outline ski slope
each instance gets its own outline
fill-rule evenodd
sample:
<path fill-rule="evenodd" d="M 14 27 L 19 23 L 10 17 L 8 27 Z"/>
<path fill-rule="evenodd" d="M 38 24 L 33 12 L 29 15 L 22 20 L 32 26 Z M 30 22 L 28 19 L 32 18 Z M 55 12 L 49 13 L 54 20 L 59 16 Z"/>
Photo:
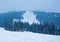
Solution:
<path fill-rule="evenodd" d="M 60 42 L 60 36 L 53 35 L 41 34 L 29 32 L 17 32 L 5 31 L 4 29 L 0 27 L 0 42 Z"/>

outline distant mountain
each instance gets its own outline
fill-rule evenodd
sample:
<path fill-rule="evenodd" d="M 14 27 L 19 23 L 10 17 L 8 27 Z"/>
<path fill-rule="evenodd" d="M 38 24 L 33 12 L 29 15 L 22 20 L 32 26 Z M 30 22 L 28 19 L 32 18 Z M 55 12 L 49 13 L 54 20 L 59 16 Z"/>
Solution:
<path fill-rule="evenodd" d="M 0 16 L 0 27 L 3 27 L 6 22 L 9 24 L 12 24 L 14 18 L 15 19 L 21 19 L 23 14 L 25 11 L 16 12 L 18 11 L 11 11 L 13 12 L 1 13 Z"/>
<path fill-rule="evenodd" d="M 60 35 L 60 13 L 54 13 L 54 12 L 42 12 L 42 11 L 19 11 L 18 13 L 17 11 L 7 12 L 7 13 L 2 13 L 0 14 L 0 27 L 3 27 L 5 30 L 8 30 L 8 31 L 30 31 L 30 32 L 34 32 L 35 33 L 53 34 L 53 35 Z M 33 21 L 31 25 L 28 24 L 31 23 L 31 21 Z M 39 24 L 35 21 L 38 20 Z M 24 18 L 24 16 L 26 17 Z M 23 21 L 21 21 L 23 19 Z M 25 23 L 24 20 L 25 20 Z M 32 18 L 34 18 L 32 19 Z M 31 15 L 32 15 L 32 16 Z M 27 21 L 28 20 L 28 21 Z M 34 21 L 33 20 L 34 20 Z M 30 22 L 29 21 L 30 21 Z"/>
<path fill-rule="evenodd" d="M 37 17 L 35 18 L 42 22 L 54 23 L 55 25 L 59 27 L 60 25 L 60 13 L 48 12 L 36 11 L 32 11 Z"/>
<path fill-rule="evenodd" d="M 59 27 L 60 25 L 60 13 L 51 12 L 47 12 L 37 11 L 32 11 L 36 16 L 36 20 L 37 18 L 40 22 L 44 22 L 53 23 L 57 26 Z M 11 11 L 11 12 L 4 13 L 0 13 L 0 27 L 3 27 L 6 22 L 9 24 L 12 24 L 14 18 L 15 19 L 22 19 L 23 18 L 22 15 L 26 12 L 24 11 L 18 11 L 20 12 L 15 11 Z"/>

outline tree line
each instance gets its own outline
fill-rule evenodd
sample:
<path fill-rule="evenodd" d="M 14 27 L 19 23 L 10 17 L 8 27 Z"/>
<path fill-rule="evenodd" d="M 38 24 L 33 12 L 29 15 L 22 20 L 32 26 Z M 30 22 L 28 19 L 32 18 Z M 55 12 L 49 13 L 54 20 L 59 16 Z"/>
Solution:
<path fill-rule="evenodd" d="M 34 23 L 30 25 L 28 25 L 30 24 L 26 22 L 24 23 L 20 21 L 18 22 L 14 22 L 14 24 L 10 24 L 6 22 L 5 21 L 4 26 L 5 30 L 12 31 L 23 31 L 21 32 L 26 31 L 28 31 L 36 33 L 37 33 L 50 34 L 56 35 L 60 35 L 60 27 L 56 27 L 53 23 L 49 24 L 48 22 L 44 22 L 42 25 L 42 23 L 38 24 Z"/>

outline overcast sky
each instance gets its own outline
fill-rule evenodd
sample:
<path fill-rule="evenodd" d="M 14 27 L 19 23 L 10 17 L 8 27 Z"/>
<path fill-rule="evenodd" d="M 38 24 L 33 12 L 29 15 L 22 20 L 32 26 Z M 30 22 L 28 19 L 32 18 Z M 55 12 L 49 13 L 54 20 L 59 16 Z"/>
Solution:
<path fill-rule="evenodd" d="M 55 12 L 60 12 L 60 0 L 0 0 L 0 12 L 10 11 L 19 10 L 17 11 L 22 10 L 38 10 L 42 11 Z"/>

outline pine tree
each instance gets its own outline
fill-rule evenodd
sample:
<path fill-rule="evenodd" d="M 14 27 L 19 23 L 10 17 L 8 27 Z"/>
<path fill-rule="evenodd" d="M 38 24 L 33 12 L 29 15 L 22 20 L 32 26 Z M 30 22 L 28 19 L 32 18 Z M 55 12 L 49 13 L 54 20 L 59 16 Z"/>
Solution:
<path fill-rule="evenodd" d="M 55 34 L 55 26 L 52 22 L 50 25 L 50 34 Z"/>

